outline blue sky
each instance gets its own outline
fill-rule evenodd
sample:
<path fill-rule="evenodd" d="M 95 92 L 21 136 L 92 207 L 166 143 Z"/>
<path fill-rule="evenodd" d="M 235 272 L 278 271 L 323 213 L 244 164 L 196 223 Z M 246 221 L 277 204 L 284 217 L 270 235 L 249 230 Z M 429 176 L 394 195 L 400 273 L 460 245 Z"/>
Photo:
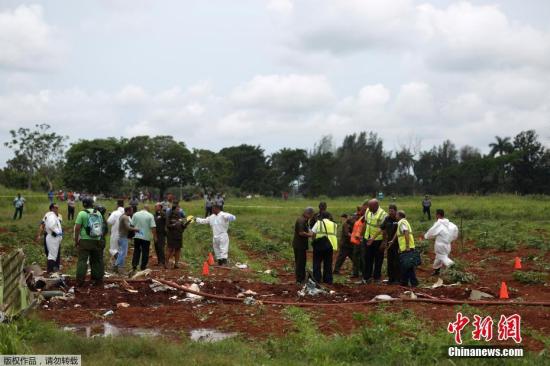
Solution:
<path fill-rule="evenodd" d="M 425 149 L 450 138 L 460 146 L 468 143 L 485 151 L 495 135 L 508 136 L 529 128 L 536 129 L 546 145 L 550 140 L 550 24 L 550 2 L 544 0 L 508 1 L 321 0 L 177 1 L 116 0 L 112 1 L 43 1 L 27 2 L 1 0 L 0 7 L 0 139 L 5 140 L 10 129 L 46 122 L 73 141 L 94 137 L 171 134 L 193 148 L 217 149 L 241 143 L 261 144 L 269 153 L 283 147 L 311 148 L 322 135 L 333 134 L 336 144 L 347 134 L 364 130 L 377 132 L 390 150 L 405 145 Z M 11 153 L 2 146 L 0 161 L 7 159 Z"/>

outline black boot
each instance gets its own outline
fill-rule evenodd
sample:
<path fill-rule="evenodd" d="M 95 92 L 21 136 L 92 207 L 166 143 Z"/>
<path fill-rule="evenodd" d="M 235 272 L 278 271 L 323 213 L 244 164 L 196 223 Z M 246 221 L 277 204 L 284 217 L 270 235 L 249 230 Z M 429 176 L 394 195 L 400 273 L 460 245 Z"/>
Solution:
<path fill-rule="evenodd" d="M 53 273 L 55 268 L 55 260 L 47 260 L 47 273 Z"/>
<path fill-rule="evenodd" d="M 223 264 L 223 260 L 221 259 L 219 259 L 217 260 L 218 266 L 222 266 Z"/>

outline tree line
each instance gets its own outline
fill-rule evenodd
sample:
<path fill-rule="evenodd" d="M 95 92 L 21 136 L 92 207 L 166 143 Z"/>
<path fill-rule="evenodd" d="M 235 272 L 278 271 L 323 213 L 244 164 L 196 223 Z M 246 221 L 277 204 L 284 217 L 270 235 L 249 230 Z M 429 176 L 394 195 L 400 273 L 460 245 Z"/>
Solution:
<path fill-rule="evenodd" d="M 83 139 L 66 146 L 67 138 L 52 131 L 48 124 L 39 124 L 32 129 L 24 128 L 10 131 L 11 139 L 4 144 L 13 151 L 14 156 L 0 172 L 0 184 L 10 187 L 36 189 L 65 189 L 117 195 L 141 189 L 157 190 L 161 196 L 169 190 L 179 189 L 192 192 L 203 191 L 231 191 L 237 194 L 259 194 L 279 196 L 283 191 L 310 196 L 371 195 L 381 191 L 387 194 L 484 194 L 500 192 L 513 192 L 521 194 L 550 194 L 550 150 L 544 147 L 534 130 L 523 131 L 514 137 L 496 137 L 488 154 L 484 155 L 476 148 L 467 145 L 459 148 L 449 140 L 423 151 L 412 146 L 402 146 L 395 151 L 385 150 L 382 139 L 374 132 L 363 132 L 346 136 L 340 146 L 334 146 L 331 136 L 325 136 L 310 150 L 284 148 L 269 155 L 260 147 L 245 144 L 224 148 L 218 152 L 202 149 L 189 149 L 184 142 L 174 140 L 172 136 L 139 136 L 128 138 Z"/>

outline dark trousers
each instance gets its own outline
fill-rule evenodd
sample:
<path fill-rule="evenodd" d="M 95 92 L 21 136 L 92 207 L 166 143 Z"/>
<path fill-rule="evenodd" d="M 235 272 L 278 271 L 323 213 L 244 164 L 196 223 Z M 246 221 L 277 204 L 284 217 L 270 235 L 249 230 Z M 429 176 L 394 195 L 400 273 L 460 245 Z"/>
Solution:
<path fill-rule="evenodd" d="M 363 269 L 363 279 L 366 281 L 373 277 L 375 281 L 381 279 L 381 272 L 384 256 L 384 252 L 380 250 L 382 240 L 373 241 L 371 245 L 369 246 L 366 245 L 367 240 L 364 238 L 363 251 L 364 264 Z"/>
<path fill-rule="evenodd" d="M 306 276 L 307 249 L 307 244 L 306 246 L 302 245 L 293 245 L 295 264 L 295 272 L 296 282 L 302 283 L 305 282 Z"/>
<path fill-rule="evenodd" d="M 349 244 L 345 244 L 340 246 L 338 250 L 338 255 L 335 264 L 334 268 L 334 272 L 332 272 L 336 274 L 339 273 L 342 266 L 346 259 L 349 258 L 352 262 L 355 268 L 355 264 L 353 256 L 353 245 Z"/>
<path fill-rule="evenodd" d="M 148 262 L 149 256 L 150 242 L 142 239 L 134 238 L 134 249 L 132 261 L 132 266 L 135 271 L 140 264 L 140 269 L 142 270 L 146 269 Z M 141 258 L 141 264 L 139 263 Z"/>
<path fill-rule="evenodd" d="M 423 216 L 427 214 L 428 218 L 428 220 L 431 220 L 431 216 L 430 207 L 424 207 L 423 205 Z"/>
<path fill-rule="evenodd" d="M 18 218 L 20 219 L 22 218 L 23 208 L 24 207 L 18 207 L 20 208 L 15 208 L 15 211 L 13 216 L 13 220 L 14 220 L 19 216 Z"/>
<path fill-rule="evenodd" d="M 387 269 L 388 279 L 390 283 L 400 282 L 400 271 L 399 254 L 399 250 L 398 245 L 399 244 L 395 243 L 389 247 L 387 253 Z"/>
<path fill-rule="evenodd" d="M 67 219 L 70 220 L 74 220 L 75 208 L 70 206 L 68 206 L 68 215 Z"/>
<path fill-rule="evenodd" d="M 166 237 L 165 233 L 157 233 L 157 239 L 155 242 L 155 250 L 159 264 L 165 264 L 165 253 Z"/>
<path fill-rule="evenodd" d="M 100 240 L 81 239 L 78 246 L 78 256 L 76 272 L 76 277 L 77 283 L 81 284 L 85 278 L 87 270 L 87 263 L 89 259 L 91 270 L 91 278 L 96 281 L 101 281 L 104 275 L 103 258 L 102 260 L 104 245 Z"/>
<path fill-rule="evenodd" d="M 205 217 L 209 217 L 212 213 L 212 207 L 206 207 L 205 210 Z"/>
<path fill-rule="evenodd" d="M 333 284 L 332 267 L 333 250 L 332 247 L 330 249 L 320 250 L 313 250 L 313 276 L 316 282 L 323 282 L 329 284 Z"/>
<path fill-rule="evenodd" d="M 416 277 L 415 268 L 414 266 L 407 268 L 403 268 L 405 267 L 401 266 L 401 281 L 400 281 L 402 286 L 409 286 L 409 282 L 411 287 L 415 287 L 418 285 L 418 281 Z"/>
<path fill-rule="evenodd" d="M 353 276 L 359 276 L 362 271 L 364 265 L 363 262 L 364 262 L 361 253 L 362 244 L 357 244 L 359 245 L 353 245 L 353 254 L 352 252 L 353 258 Z"/>

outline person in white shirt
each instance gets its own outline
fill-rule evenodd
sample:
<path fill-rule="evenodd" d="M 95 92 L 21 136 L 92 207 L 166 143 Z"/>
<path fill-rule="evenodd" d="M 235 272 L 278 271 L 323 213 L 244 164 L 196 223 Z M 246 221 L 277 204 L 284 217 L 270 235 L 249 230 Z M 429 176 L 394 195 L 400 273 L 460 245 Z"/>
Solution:
<path fill-rule="evenodd" d="M 432 275 L 439 275 L 442 267 L 446 268 L 451 266 L 455 263 L 449 257 L 451 250 L 451 245 L 452 241 L 456 240 L 458 236 L 458 230 L 457 226 L 444 217 L 444 210 L 440 209 L 436 209 L 436 216 L 437 220 L 431 228 L 425 233 L 424 238 L 427 239 L 435 239 L 434 249 L 436 256 L 433 265 L 434 271 Z"/>
<path fill-rule="evenodd" d="M 56 204 L 50 204 L 50 211 L 44 216 L 44 228 L 47 234 L 46 237 L 46 245 L 48 250 L 47 265 L 47 273 L 57 272 L 59 269 L 56 262 L 60 248 L 63 233 L 61 219 L 58 212 L 59 208 Z"/>
<path fill-rule="evenodd" d="M 118 254 L 119 249 L 118 245 L 119 233 L 119 226 L 120 218 L 124 213 L 124 200 L 117 200 L 117 209 L 111 213 L 107 220 L 107 224 L 111 226 L 111 232 L 110 239 L 109 252 L 111 256 L 111 260 L 113 265 L 115 264 Z"/>
<path fill-rule="evenodd" d="M 218 265 L 226 265 L 227 263 L 229 246 L 229 237 L 227 232 L 229 227 L 229 223 L 235 221 L 236 217 L 229 213 L 222 211 L 220 205 L 214 204 L 212 208 L 212 214 L 204 219 L 200 218 L 195 219 L 198 224 L 208 224 L 211 226 L 213 233 L 213 248 Z"/>

